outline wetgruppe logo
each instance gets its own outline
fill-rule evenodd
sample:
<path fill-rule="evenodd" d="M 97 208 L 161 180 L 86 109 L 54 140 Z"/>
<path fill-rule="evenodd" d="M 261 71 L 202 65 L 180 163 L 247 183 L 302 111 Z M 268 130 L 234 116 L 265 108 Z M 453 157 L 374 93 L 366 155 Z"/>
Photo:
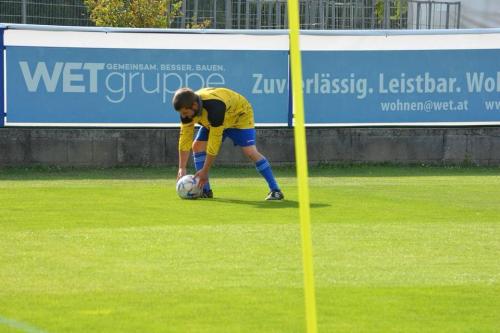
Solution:
<path fill-rule="evenodd" d="M 189 87 L 195 90 L 205 87 L 228 87 L 239 92 L 248 98 L 254 107 L 257 123 L 286 123 L 288 115 L 288 92 L 260 93 L 255 82 L 255 73 L 264 73 L 269 76 L 287 78 L 287 54 L 283 51 L 171 50 L 57 48 L 9 47 L 7 65 L 8 123 L 129 123 L 134 124 L 179 123 L 178 115 L 172 111 L 171 99 L 175 91 L 182 87 Z"/>

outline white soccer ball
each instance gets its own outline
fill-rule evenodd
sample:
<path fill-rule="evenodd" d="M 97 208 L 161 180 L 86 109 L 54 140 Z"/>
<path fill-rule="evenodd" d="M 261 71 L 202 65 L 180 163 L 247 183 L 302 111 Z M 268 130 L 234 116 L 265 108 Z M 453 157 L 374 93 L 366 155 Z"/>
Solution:
<path fill-rule="evenodd" d="M 176 191 L 180 198 L 185 199 L 195 199 L 199 197 L 202 193 L 202 189 L 197 187 L 198 183 L 196 178 L 192 175 L 185 175 L 178 180 L 176 186 Z"/>

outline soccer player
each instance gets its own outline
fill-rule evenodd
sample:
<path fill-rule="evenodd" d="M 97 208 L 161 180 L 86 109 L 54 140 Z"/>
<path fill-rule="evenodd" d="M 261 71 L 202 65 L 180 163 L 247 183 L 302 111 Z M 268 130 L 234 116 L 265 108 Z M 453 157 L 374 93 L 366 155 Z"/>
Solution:
<path fill-rule="evenodd" d="M 195 175 L 199 180 L 199 186 L 203 188 L 202 198 L 212 198 L 213 194 L 209 181 L 209 171 L 218 153 L 223 140 L 228 136 L 234 144 L 240 146 L 244 154 L 255 163 L 256 168 L 267 182 L 270 190 L 265 200 L 283 200 L 284 196 L 275 179 L 269 161 L 256 149 L 256 134 L 254 126 L 254 118 L 252 106 L 244 97 L 236 92 L 226 88 L 204 88 L 195 92 L 188 88 L 181 88 L 175 92 L 172 102 L 175 110 L 180 113 L 181 127 L 179 141 L 179 166 L 177 179 L 185 175 L 191 148 L 192 148 L 195 167 L 197 171 Z M 196 122 L 201 125 L 193 142 L 194 130 Z"/>

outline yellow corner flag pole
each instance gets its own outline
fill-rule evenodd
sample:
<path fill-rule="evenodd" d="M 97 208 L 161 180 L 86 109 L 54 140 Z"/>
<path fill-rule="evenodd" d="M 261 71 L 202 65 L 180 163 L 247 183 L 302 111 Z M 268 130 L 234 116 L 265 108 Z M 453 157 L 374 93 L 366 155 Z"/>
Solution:
<path fill-rule="evenodd" d="M 295 123 L 294 132 L 296 161 L 298 182 L 299 212 L 301 225 L 302 249 L 304 276 L 305 300 L 307 331 L 309 333 L 317 333 L 316 305 L 315 292 L 312 248 L 311 230 L 310 221 L 310 202 L 309 197 L 308 174 L 307 154 L 305 128 L 304 121 L 304 109 L 302 85 L 302 73 L 301 56 L 299 42 L 299 10 L 298 6 L 299 0 L 288 0 L 288 8 L 290 43 L 291 73 L 292 81 L 293 108 L 295 116 Z"/>

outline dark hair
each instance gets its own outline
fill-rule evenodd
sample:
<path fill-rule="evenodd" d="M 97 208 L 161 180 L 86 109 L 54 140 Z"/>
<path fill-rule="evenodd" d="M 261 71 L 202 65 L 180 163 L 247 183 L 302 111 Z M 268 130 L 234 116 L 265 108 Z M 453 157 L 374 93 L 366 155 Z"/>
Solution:
<path fill-rule="evenodd" d="M 193 104 L 193 103 L 198 101 L 198 97 L 194 92 L 194 91 L 189 88 L 179 88 L 175 93 L 172 101 L 174 109 L 178 111 L 183 108 L 190 108 Z"/>

